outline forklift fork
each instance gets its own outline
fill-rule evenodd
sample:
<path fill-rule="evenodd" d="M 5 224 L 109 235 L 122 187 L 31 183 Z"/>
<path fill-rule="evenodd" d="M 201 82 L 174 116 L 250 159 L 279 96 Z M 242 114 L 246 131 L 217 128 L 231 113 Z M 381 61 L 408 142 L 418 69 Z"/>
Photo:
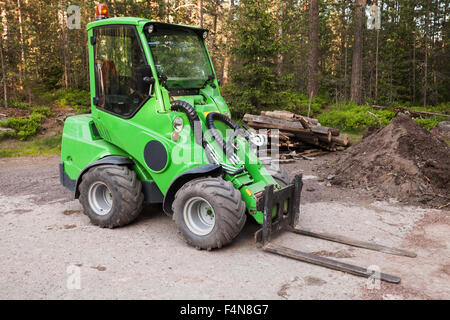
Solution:
<path fill-rule="evenodd" d="M 296 175 L 292 184 L 280 190 L 274 191 L 274 186 L 270 185 L 266 187 L 263 194 L 258 203 L 258 209 L 264 213 L 263 227 L 254 234 L 255 242 L 260 243 L 263 250 L 272 253 L 309 263 L 367 278 L 375 278 L 392 283 L 399 283 L 401 279 L 395 276 L 383 273 L 376 273 L 375 271 L 321 256 L 277 245 L 271 242 L 282 231 L 286 231 L 301 235 L 312 237 L 366 249 L 397 255 L 414 258 L 417 254 L 400 249 L 388 247 L 381 245 L 352 239 L 347 237 L 325 233 L 317 233 L 302 229 L 295 228 L 299 216 L 301 191 L 303 186 L 302 175 Z M 276 210 L 276 217 L 272 218 L 273 214 L 273 210 Z"/>

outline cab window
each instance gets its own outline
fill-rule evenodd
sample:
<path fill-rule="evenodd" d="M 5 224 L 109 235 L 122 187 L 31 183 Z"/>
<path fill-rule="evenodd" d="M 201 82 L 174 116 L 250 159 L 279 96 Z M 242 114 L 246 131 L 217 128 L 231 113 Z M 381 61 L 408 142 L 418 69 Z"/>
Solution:
<path fill-rule="evenodd" d="M 96 101 L 97 107 L 124 117 L 131 117 L 147 99 L 149 96 L 149 91 L 142 84 L 142 76 L 143 70 L 148 70 L 147 62 L 134 26 L 108 26 L 96 28 L 94 31 L 95 42 L 94 49 L 96 92 Z"/>

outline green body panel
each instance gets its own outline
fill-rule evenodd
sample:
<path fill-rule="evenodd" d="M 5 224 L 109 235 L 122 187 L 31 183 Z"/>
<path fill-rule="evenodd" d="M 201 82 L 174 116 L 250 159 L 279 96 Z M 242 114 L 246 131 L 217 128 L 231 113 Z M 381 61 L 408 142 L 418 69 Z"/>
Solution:
<path fill-rule="evenodd" d="M 90 83 L 92 114 L 68 117 L 64 125 L 62 148 L 62 159 L 66 173 L 72 179 L 77 179 L 81 171 L 92 162 L 109 155 L 120 155 L 133 159 L 136 165 L 135 170 L 139 178 L 144 181 L 154 181 L 164 195 L 174 179 L 188 170 L 209 164 L 204 149 L 193 141 L 193 135 L 187 116 L 182 112 L 172 112 L 170 105 L 171 100 L 184 100 L 195 108 L 202 123 L 202 131 L 208 130 L 205 123 L 207 113 L 216 112 L 231 114 L 220 92 L 216 77 L 196 95 L 170 98 L 167 90 L 160 83 L 158 77 L 155 76 L 154 93 L 139 110 L 130 118 L 123 118 L 96 107 L 93 102 L 95 95 L 94 47 L 89 40 Z M 239 149 L 236 153 L 245 166 L 245 171 L 235 176 L 225 174 L 225 179 L 232 182 L 235 188 L 239 189 L 249 213 L 259 223 L 263 223 L 263 213 L 257 211 L 255 194 L 264 190 L 265 186 L 276 183 L 251 149 L 249 143 L 242 137 L 237 138 Z M 144 26 L 151 21 L 138 18 L 111 18 L 88 23 L 88 38 L 92 39 L 94 27 L 123 24 L 134 25 L 138 33 L 147 62 L 151 68 L 153 75 L 157 74 L 152 55 L 143 30 Z M 144 158 L 144 149 L 148 142 L 154 140 L 161 142 L 169 155 L 166 166 L 161 171 L 153 171 L 148 167 Z M 173 122 L 176 117 L 181 117 L 185 125 L 179 135 L 179 139 L 173 139 Z M 216 153 L 227 165 L 233 166 L 226 158 L 220 146 L 215 142 L 210 142 Z M 92 121 L 98 130 L 101 138 L 95 138 L 91 128 Z M 226 125 L 220 122 L 215 123 L 217 128 L 225 134 Z M 205 46 L 209 61 L 212 67 L 211 58 Z M 186 26 L 194 29 L 198 28 Z"/>
<path fill-rule="evenodd" d="M 61 151 L 61 159 L 64 163 L 64 168 L 66 173 L 71 179 L 76 180 L 83 169 L 90 164 L 106 156 L 115 155 L 128 157 L 127 153 L 121 149 L 106 141 L 95 136 L 92 130 L 91 124 L 93 123 L 92 116 L 93 115 L 87 114 L 69 117 L 66 119 L 63 131 L 63 141 Z"/>

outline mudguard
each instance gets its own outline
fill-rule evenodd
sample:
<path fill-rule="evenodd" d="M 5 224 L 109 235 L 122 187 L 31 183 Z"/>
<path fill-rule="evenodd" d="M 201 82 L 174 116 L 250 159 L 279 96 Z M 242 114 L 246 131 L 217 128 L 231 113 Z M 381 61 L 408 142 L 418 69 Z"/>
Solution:
<path fill-rule="evenodd" d="M 75 199 L 79 199 L 79 184 L 81 183 L 82 177 L 88 170 L 96 166 L 100 165 L 104 165 L 108 164 L 113 165 L 134 165 L 134 161 L 129 158 L 122 156 L 107 156 L 103 158 L 94 162 L 85 167 L 80 173 L 76 181 L 75 188 Z"/>
<path fill-rule="evenodd" d="M 163 205 L 163 211 L 168 215 L 173 215 L 172 205 L 176 192 L 186 183 L 194 179 L 205 176 L 210 176 L 217 177 L 223 175 L 223 169 L 220 165 L 216 164 L 210 164 L 208 165 L 200 166 L 186 171 L 173 180 L 168 189 L 164 198 Z"/>

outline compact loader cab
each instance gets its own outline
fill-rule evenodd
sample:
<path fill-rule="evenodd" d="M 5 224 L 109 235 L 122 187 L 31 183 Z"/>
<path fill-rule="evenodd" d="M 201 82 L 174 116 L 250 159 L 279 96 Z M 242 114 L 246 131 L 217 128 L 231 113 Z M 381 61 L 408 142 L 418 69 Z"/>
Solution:
<path fill-rule="evenodd" d="M 64 125 L 60 171 L 62 184 L 73 191 L 93 223 L 102 227 L 117 227 L 132 222 L 141 210 L 143 203 L 162 203 L 164 211 L 173 218 L 188 243 L 199 248 L 212 249 L 229 243 L 239 234 L 249 214 L 259 223 L 263 223 L 263 211 L 257 208 L 258 200 L 265 187 L 272 184 L 279 188 L 290 183 L 287 174 L 267 163 L 270 173 L 253 151 L 255 145 L 264 141 L 263 137 L 241 128 L 229 118 L 230 112 L 221 94 L 211 59 L 205 44 L 208 30 L 195 27 L 162 23 L 140 18 L 108 18 L 104 9 L 98 20 L 87 25 L 92 114 L 68 117 Z"/>

